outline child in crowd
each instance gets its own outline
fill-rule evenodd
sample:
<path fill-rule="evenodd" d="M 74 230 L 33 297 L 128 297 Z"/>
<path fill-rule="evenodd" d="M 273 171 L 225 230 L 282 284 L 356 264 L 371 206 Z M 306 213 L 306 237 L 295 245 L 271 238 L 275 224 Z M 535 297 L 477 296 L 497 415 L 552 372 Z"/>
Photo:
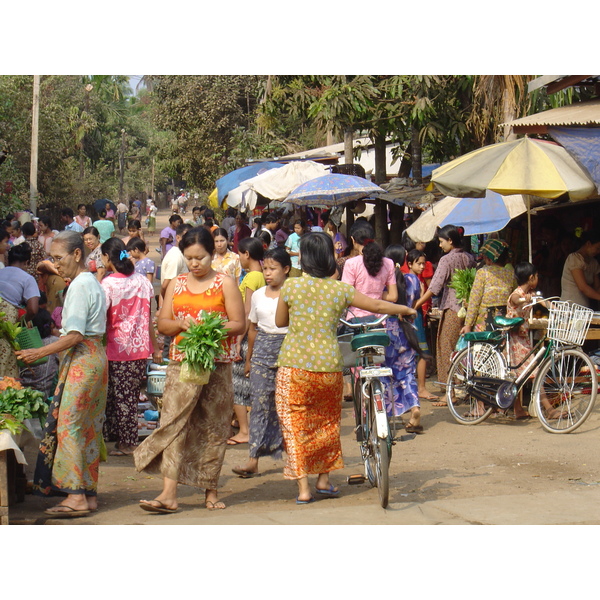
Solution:
<path fill-rule="evenodd" d="M 251 411 L 249 418 L 249 458 L 245 464 L 231 470 L 244 479 L 258 474 L 258 464 L 260 456 L 270 456 L 280 459 L 283 448 L 283 440 L 275 405 L 275 379 L 277 371 L 276 363 L 282 342 L 287 332 L 287 327 L 278 328 L 275 324 L 275 316 L 281 288 L 287 278 L 291 265 L 291 260 L 284 248 L 276 248 L 266 252 L 263 263 L 263 273 L 267 285 L 255 291 L 252 295 L 249 317 L 248 346 L 245 362 L 245 374 L 250 380 Z"/>
<path fill-rule="evenodd" d="M 426 381 L 427 361 L 423 356 L 431 356 L 427 343 L 424 322 L 423 306 L 416 311 L 415 324 L 417 335 L 422 356 L 420 357 L 417 363 L 417 373 L 418 395 L 420 399 L 432 400 L 437 400 L 440 398 L 428 391 L 426 387 Z M 419 249 L 415 248 L 407 252 L 406 263 L 407 270 L 401 269 L 403 273 L 411 273 L 417 276 L 420 282 L 420 291 L 419 298 L 423 295 L 426 290 L 423 280 L 422 275 L 425 271 L 427 262 L 425 253 Z"/>
<path fill-rule="evenodd" d="M 510 318 L 522 317 L 524 321 L 519 327 L 510 331 L 510 366 L 517 366 L 523 361 L 532 348 L 529 332 L 528 320 L 531 315 L 532 306 L 527 306 L 531 301 L 532 295 L 535 291 L 538 284 L 538 277 L 537 268 L 531 263 L 524 261 L 516 265 L 514 270 L 518 286 L 508 298 L 506 316 Z M 522 390 L 514 403 L 514 411 L 516 420 L 523 420 L 531 418 L 524 409 L 522 405 Z M 523 365 L 514 370 L 517 377 L 526 369 L 530 361 L 526 361 Z"/>
<path fill-rule="evenodd" d="M 131 237 L 126 247 L 131 259 L 135 266 L 135 272 L 146 276 L 150 283 L 153 283 L 154 275 L 156 266 L 153 260 L 147 257 L 146 258 L 147 248 L 146 242 L 140 237 Z"/>
<path fill-rule="evenodd" d="M 239 335 L 236 342 L 236 349 L 238 357 L 233 364 L 234 407 L 235 415 L 239 429 L 238 433 L 230 438 L 227 443 L 233 445 L 247 443 L 249 438 L 248 411 L 251 405 L 250 392 L 250 386 L 244 372 L 246 355 L 248 346 L 247 331 L 243 335 Z M 246 319 L 249 314 L 251 306 L 251 299 L 254 292 L 266 284 L 262 271 L 261 263 L 264 257 L 264 250 L 262 242 L 258 238 L 251 237 L 242 239 L 239 243 L 239 256 L 242 267 L 246 273 L 239 287 L 244 302 Z"/>
<path fill-rule="evenodd" d="M 386 383 L 386 406 L 389 416 L 401 415 L 410 411 L 410 418 L 404 429 L 410 433 L 422 433 L 423 428 L 420 422 L 420 406 L 416 373 L 417 357 L 422 353 L 414 326 L 408 319 L 400 320 L 391 316 L 386 322 L 386 329 L 390 339 L 390 344 L 386 348 L 386 366 L 393 370 L 392 380 Z M 418 274 L 412 271 L 406 274 L 402 273 L 401 268 L 406 257 L 406 251 L 402 245 L 390 245 L 385 252 L 386 257 L 391 259 L 395 266 L 395 274 L 398 293 L 397 303 L 411 308 L 421 296 L 421 283 L 418 278 Z M 407 261 L 411 264 L 423 258 L 421 251 L 413 250 Z M 415 265 L 415 270 L 419 269 L 419 265 Z M 423 260 L 420 264 L 425 265 Z"/>

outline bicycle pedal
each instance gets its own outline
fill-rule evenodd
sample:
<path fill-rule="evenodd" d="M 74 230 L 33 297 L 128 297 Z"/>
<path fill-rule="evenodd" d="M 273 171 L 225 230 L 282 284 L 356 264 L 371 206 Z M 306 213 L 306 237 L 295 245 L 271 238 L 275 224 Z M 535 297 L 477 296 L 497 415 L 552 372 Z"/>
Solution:
<path fill-rule="evenodd" d="M 363 475 L 358 474 L 356 475 L 351 475 L 347 477 L 347 483 L 350 485 L 356 485 L 360 484 L 365 483 L 366 479 L 367 478 Z"/>

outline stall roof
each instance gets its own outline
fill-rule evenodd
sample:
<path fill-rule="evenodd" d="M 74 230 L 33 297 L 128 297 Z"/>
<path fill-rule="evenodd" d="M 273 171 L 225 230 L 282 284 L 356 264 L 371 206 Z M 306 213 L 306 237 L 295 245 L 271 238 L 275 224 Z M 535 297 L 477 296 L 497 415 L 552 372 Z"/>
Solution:
<path fill-rule="evenodd" d="M 545 111 L 531 115 L 504 124 L 512 127 L 515 134 L 527 133 L 547 133 L 547 127 L 560 127 L 568 126 L 572 127 L 591 126 L 600 126 L 600 98 L 592 100 L 578 103 Z"/>
<path fill-rule="evenodd" d="M 596 75 L 546 75 L 535 78 L 528 83 L 528 90 L 530 93 L 535 90 L 540 88 L 545 87 L 548 93 L 552 94 L 556 92 L 572 86 L 597 86 L 600 81 L 600 76 Z"/>

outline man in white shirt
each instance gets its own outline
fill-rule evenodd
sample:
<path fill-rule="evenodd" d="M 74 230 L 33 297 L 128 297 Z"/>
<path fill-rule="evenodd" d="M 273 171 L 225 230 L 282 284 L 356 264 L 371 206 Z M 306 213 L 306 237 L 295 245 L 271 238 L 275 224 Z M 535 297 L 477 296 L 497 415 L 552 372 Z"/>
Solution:
<path fill-rule="evenodd" d="M 161 271 L 160 275 L 161 285 L 158 305 L 161 310 L 166 291 L 171 280 L 181 274 L 189 271 L 185 258 L 179 248 L 179 243 L 186 232 L 193 228 L 188 224 L 181 224 L 176 228 L 175 243 L 165 255 L 160 266 Z M 164 335 L 163 357 L 168 359 L 169 346 L 171 342 L 172 338 Z"/>

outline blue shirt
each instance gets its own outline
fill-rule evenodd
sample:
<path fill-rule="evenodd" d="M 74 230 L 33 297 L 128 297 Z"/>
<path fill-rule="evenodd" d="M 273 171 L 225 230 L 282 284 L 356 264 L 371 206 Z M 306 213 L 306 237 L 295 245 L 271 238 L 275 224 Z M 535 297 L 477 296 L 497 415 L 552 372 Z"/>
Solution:
<path fill-rule="evenodd" d="M 75 221 L 72 221 L 70 224 L 66 225 L 64 229 L 68 231 L 74 231 L 80 233 L 84 232 L 84 228 Z"/>
<path fill-rule="evenodd" d="M 106 331 L 106 318 L 107 314 L 106 299 L 104 291 L 97 279 L 92 273 L 83 272 L 72 281 L 68 288 L 62 312 L 62 322 L 61 335 L 65 335 L 75 330 L 84 336 L 102 336 Z"/>

